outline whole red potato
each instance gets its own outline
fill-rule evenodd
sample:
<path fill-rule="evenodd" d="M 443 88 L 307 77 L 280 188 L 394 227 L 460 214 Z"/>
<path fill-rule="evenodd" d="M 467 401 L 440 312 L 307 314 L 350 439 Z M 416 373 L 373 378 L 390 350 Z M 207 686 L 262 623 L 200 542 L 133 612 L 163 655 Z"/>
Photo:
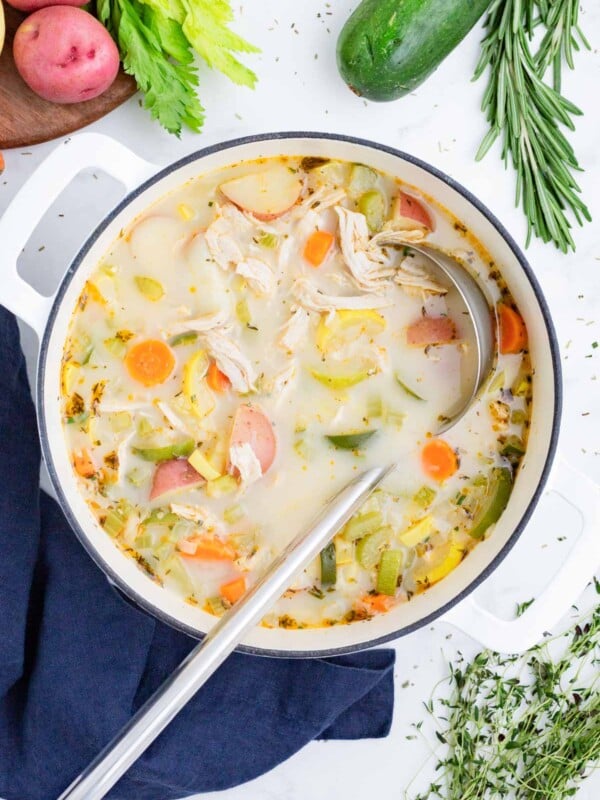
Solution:
<path fill-rule="evenodd" d="M 18 10 L 29 13 L 37 10 L 41 8 L 53 5 L 76 6 L 84 6 L 88 0 L 6 0 L 7 4 Z"/>
<path fill-rule="evenodd" d="M 34 92 L 46 100 L 57 103 L 69 104 L 91 99 L 103 93 L 113 83 L 119 68 L 119 56 L 117 47 L 104 27 L 90 14 L 78 8 L 63 5 L 46 7 L 35 12 L 22 23 L 15 34 L 13 45 L 13 53 L 15 64 L 21 76 Z"/>

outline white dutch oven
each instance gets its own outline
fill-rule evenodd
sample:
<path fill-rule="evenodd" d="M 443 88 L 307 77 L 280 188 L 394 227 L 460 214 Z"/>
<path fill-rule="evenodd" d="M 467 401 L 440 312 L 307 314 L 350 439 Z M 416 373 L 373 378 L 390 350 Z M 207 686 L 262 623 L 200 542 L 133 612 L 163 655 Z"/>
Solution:
<path fill-rule="evenodd" d="M 596 485 L 561 461 L 554 468 L 551 485 L 582 513 L 583 532 L 552 582 L 519 619 L 507 623 L 479 607 L 469 594 L 497 567 L 521 535 L 545 487 L 555 454 L 561 408 L 561 384 L 558 348 L 547 306 L 533 273 L 509 234 L 486 208 L 455 181 L 413 157 L 380 145 L 335 134 L 285 133 L 239 139 L 199 151 L 164 169 L 146 162 L 114 140 L 97 134 L 78 135 L 54 151 L 22 188 L 0 222 L 0 302 L 34 328 L 41 342 L 37 378 L 37 406 L 43 455 L 59 501 L 81 543 L 112 582 L 135 603 L 166 622 L 198 638 L 214 624 L 214 618 L 161 588 L 137 568 L 134 561 L 122 554 L 97 523 L 79 493 L 63 437 L 59 399 L 60 361 L 72 311 L 88 276 L 119 231 L 155 200 L 196 176 L 240 160 L 281 155 L 315 155 L 366 163 L 415 185 L 438 200 L 464 222 L 496 259 L 528 327 L 531 355 L 535 369 L 532 420 L 528 449 L 507 508 L 489 539 L 480 544 L 455 571 L 424 594 L 371 621 L 315 630 L 255 629 L 240 649 L 265 655 L 306 657 L 359 650 L 404 635 L 442 616 L 487 646 L 506 652 L 516 652 L 535 644 L 574 602 L 600 563 L 599 497 Z M 105 170 L 124 184 L 129 194 L 98 226 L 73 260 L 54 297 L 41 296 L 17 274 L 16 260 L 34 227 L 55 198 L 79 171 L 92 167 Z"/>

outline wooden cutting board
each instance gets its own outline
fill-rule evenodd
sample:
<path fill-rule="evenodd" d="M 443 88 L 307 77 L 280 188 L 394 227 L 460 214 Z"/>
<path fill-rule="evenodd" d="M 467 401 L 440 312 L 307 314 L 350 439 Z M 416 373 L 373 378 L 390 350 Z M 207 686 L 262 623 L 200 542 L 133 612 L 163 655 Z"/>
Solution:
<path fill-rule="evenodd" d="M 66 105 L 47 102 L 33 93 L 20 77 L 15 67 L 12 55 L 12 42 L 15 32 L 25 15 L 4 4 L 6 20 L 6 39 L 0 59 L 0 150 L 18 147 L 26 147 L 69 134 L 95 121 L 113 110 L 136 92 L 135 80 L 121 71 L 112 85 L 106 92 L 97 98 L 80 103 Z"/>

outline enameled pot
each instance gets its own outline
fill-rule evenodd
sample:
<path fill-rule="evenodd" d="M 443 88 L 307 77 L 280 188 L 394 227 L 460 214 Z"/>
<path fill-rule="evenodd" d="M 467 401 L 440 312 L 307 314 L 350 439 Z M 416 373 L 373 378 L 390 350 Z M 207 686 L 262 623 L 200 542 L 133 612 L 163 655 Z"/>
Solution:
<path fill-rule="evenodd" d="M 442 616 L 486 645 L 505 652 L 516 652 L 535 644 L 572 604 L 600 564 L 599 507 L 598 487 L 560 460 L 554 465 L 552 487 L 582 512 L 583 531 L 552 582 L 519 619 L 506 623 L 478 606 L 469 594 L 497 567 L 519 538 L 545 489 L 556 452 L 561 409 L 561 380 L 558 347 L 549 312 L 537 280 L 515 242 L 495 217 L 463 187 L 433 167 L 409 155 L 378 144 L 345 136 L 319 133 L 280 133 L 244 138 L 205 148 L 163 169 L 146 162 L 114 140 L 97 134 L 82 134 L 57 147 L 22 188 L 0 221 L 0 302 L 34 328 L 40 341 L 36 394 L 43 457 L 62 508 L 84 547 L 111 581 L 134 603 L 173 626 L 198 638 L 214 624 L 215 618 L 159 587 L 123 554 L 96 522 L 79 492 L 62 432 L 59 383 L 62 351 L 73 309 L 86 280 L 118 232 L 153 202 L 193 177 L 245 159 L 283 155 L 314 155 L 365 163 L 421 188 L 460 218 L 495 258 L 526 321 L 534 370 L 533 405 L 529 444 L 507 508 L 489 538 L 480 544 L 460 566 L 433 588 L 373 620 L 328 628 L 301 630 L 256 628 L 240 649 L 265 655 L 306 657 L 343 653 L 372 646 L 406 634 Z M 53 297 L 41 296 L 17 274 L 16 261 L 30 234 L 51 203 L 79 171 L 92 167 L 106 171 L 125 184 L 128 195 L 97 227 L 78 252 Z"/>

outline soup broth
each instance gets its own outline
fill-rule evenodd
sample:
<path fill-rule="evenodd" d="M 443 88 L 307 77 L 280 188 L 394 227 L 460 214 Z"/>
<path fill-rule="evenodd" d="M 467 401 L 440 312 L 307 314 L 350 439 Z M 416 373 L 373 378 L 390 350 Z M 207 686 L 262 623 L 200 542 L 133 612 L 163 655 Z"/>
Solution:
<path fill-rule="evenodd" d="M 287 627 L 321 626 L 366 619 L 407 601 L 449 574 L 492 529 L 505 507 L 526 445 L 531 397 L 531 374 L 525 326 L 495 264 L 459 221 L 418 189 L 363 165 L 321 159 L 285 157 L 240 163 L 197 178 L 157 202 L 120 234 L 88 280 L 74 313 L 62 363 L 63 428 L 81 492 L 105 533 L 155 581 L 213 614 L 221 615 L 257 580 L 271 560 L 311 519 L 331 495 L 357 473 L 371 466 L 398 461 L 399 467 L 283 596 L 263 624 Z M 445 434 L 437 434 L 459 401 L 476 362 L 472 324 L 460 300 L 409 245 L 426 242 L 458 257 L 480 282 L 489 299 L 499 347 L 493 375 L 468 413 Z"/>

